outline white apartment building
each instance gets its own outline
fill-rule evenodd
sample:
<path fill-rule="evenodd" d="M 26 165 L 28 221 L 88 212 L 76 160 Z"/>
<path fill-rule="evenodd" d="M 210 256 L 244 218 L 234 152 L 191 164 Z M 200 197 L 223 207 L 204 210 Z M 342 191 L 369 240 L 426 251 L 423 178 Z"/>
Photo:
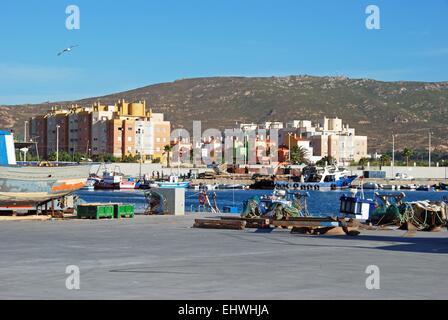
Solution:
<path fill-rule="evenodd" d="M 352 161 L 358 161 L 362 158 L 367 157 L 367 136 L 356 136 L 355 129 L 349 127 L 349 125 L 344 125 L 342 119 L 336 118 L 329 118 L 325 117 L 323 121 L 313 126 L 310 120 L 294 120 L 287 123 L 286 129 L 280 130 L 279 136 L 284 145 L 288 147 L 288 136 L 293 135 L 310 141 L 310 146 L 312 149 L 313 159 L 323 158 L 329 155 L 341 163 L 347 164 Z"/>

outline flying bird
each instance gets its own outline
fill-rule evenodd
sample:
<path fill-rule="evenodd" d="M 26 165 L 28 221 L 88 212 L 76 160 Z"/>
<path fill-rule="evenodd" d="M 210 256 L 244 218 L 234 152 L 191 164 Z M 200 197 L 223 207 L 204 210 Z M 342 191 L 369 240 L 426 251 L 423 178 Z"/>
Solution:
<path fill-rule="evenodd" d="M 80 46 L 78 45 L 74 45 L 72 46 L 71 46 L 62 50 L 62 51 L 57 54 L 59 56 L 60 56 L 65 53 L 67 52 L 71 52 L 73 48 Z"/>

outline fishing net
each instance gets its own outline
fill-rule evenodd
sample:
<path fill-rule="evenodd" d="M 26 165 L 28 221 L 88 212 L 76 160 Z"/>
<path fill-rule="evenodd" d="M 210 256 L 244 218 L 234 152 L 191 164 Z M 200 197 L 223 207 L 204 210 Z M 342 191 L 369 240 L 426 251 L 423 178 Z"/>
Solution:
<path fill-rule="evenodd" d="M 148 191 L 146 192 L 145 193 L 145 197 L 147 205 L 145 212 L 145 214 L 150 215 L 160 215 L 165 213 L 166 204 L 166 200 L 164 196 L 161 194 L 157 192 L 153 191 Z"/>
<path fill-rule="evenodd" d="M 261 215 L 260 204 L 261 200 L 258 196 L 254 196 L 245 201 L 243 210 L 242 215 L 242 217 L 247 218 L 251 218 L 260 217 Z"/>
<path fill-rule="evenodd" d="M 404 223 L 410 223 L 420 231 L 431 231 L 437 228 L 441 227 L 446 226 L 447 222 L 447 206 L 445 202 L 438 202 L 420 201 L 415 202 L 403 203 L 400 207 L 400 222 L 403 226 Z"/>

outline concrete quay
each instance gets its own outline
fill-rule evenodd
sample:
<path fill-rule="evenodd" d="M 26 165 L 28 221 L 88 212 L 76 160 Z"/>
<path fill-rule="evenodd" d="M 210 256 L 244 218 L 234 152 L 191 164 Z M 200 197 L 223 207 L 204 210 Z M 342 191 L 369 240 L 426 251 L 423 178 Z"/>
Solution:
<path fill-rule="evenodd" d="M 314 236 L 292 235 L 287 230 L 259 231 L 249 229 L 241 231 L 192 229 L 194 218 L 205 215 L 188 215 L 183 217 L 165 216 L 138 216 L 134 219 L 90 221 L 82 220 L 1 222 L 0 235 L 3 244 L 0 248 L 0 299 L 337 299 L 448 299 L 447 275 L 448 233 L 419 233 L 411 237 L 403 231 L 363 231 L 359 237 L 337 236 Z M 80 268 L 80 290 L 66 289 L 66 267 L 74 264 Z M 379 266 L 380 274 L 380 290 L 366 289 L 366 268 L 371 265 Z"/>

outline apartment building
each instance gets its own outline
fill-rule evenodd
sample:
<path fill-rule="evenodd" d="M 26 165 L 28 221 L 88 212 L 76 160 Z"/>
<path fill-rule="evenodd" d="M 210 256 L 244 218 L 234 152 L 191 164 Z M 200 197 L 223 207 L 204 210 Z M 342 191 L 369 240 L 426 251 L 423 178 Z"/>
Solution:
<path fill-rule="evenodd" d="M 30 140 L 37 143 L 37 150 L 39 158 L 47 158 L 47 118 L 45 114 L 40 116 L 32 117 L 29 123 L 29 134 Z"/>
<path fill-rule="evenodd" d="M 63 151 L 68 152 L 69 150 L 69 129 L 68 116 L 69 112 L 67 108 L 62 110 L 53 110 L 47 117 L 47 130 L 46 137 L 47 135 L 46 144 L 47 156 L 51 155 L 51 154 L 56 152 L 58 146 L 59 152 Z"/>
<path fill-rule="evenodd" d="M 71 154 L 77 153 L 88 154 L 90 155 L 92 146 L 91 142 L 92 130 L 92 108 L 80 108 L 77 106 L 71 109 L 69 114 L 67 115 L 68 119 L 68 152 Z"/>
<path fill-rule="evenodd" d="M 91 116 L 91 155 L 96 156 L 105 154 L 109 153 L 113 154 L 113 152 L 109 152 L 108 148 L 109 130 L 109 123 L 113 118 L 115 110 L 115 105 L 111 106 L 102 105 L 98 102 L 93 105 L 93 110 Z"/>
<path fill-rule="evenodd" d="M 97 156 L 105 154 L 110 154 L 118 158 L 126 156 L 134 156 L 143 153 L 143 158 L 148 160 L 162 157 L 165 145 L 170 144 L 170 122 L 164 120 L 164 115 L 160 113 L 152 113 L 152 110 L 146 112 L 146 102 L 142 101 L 129 103 L 124 100 L 120 100 L 115 105 L 103 105 L 99 102 L 94 103 L 91 107 L 72 106 L 66 109 L 53 109 L 46 115 L 33 118 L 30 123 L 30 137 L 38 137 L 38 148 L 43 158 L 56 151 L 57 140 L 59 140 L 59 151 L 65 151 L 71 153 L 82 153 L 91 156 Z"/>
<path fill-rule="evenodd" d="M 286 146 L 288 146 L 288 140 L 291 135 L 310 141 L 310 149 L 311 147 L 314 160 L 329 156 L 341 163 L 348 163 L 352 161 L 358 161 L 362 158 L 367 156 L 367 136 L 356 136 L 355 129 L 343 124 L 343 120 L 338 118 L 330 118 L 324 117 L 323 121 L 313 125 L 311 121 L 305 120 L 294 120 L 287 123 L 286 128 L 279 132 L 280 141 Z"/>

